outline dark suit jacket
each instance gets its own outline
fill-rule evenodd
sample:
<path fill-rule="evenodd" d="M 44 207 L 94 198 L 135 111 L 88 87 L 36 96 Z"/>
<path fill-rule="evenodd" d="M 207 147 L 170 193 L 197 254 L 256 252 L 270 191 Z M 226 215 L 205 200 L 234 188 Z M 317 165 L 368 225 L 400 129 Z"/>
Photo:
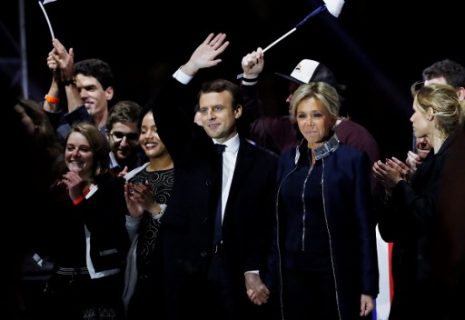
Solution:
<path fill-rule="evenodd" d="M 400 181 L 392 190 L 392 194 L 380 208 L 379 231 L 384 240 L 394 243 L 392 258 L 392 266 L 395 289 L 389 319 L 441 319 L 445 316 L 444 308 L 451 310 L 448 306 L 438 305 L 446 295 L 436 287 L 436 278 L 433 272 L 433 258 L 434 240 L 437 235 L 439 218 L 438 203 L 441 192 L 441 183 L 444 176 L 444 167 L 455 137 L 450 135 L 435 155 L 432 149 L 412 177 L 410 182 Z M 440 249 L 447 250 L 447 246 Z M 439 291 L 441 296 L 436 296 Z"/>
<path fill-rule="evenodd" d="M 212 242 L 214 215 L 217 193 L 215 181 L 218 165 L 212 139 L 205 134 L 204 129 L 193 124 L 193 112 L 182 108 L 182 102 L 172 102 L 182 96 L 182 85 L 173 80 L 170 86 L 155 103 L 154 114 L 159 135 L 173 158 L 175 166 L 175 183 L 167 209 L 162 219 L 161 238 L 165 248 L 166 276 L 168 292 L 167 302 L 169 318 L 185 318 L 188 314 L 191 318 L 194 313 L 201 316 L 209 308 L 203 292 L 206 287 L 206 278 L 208 267 L 212 254 Z M 223 225 L 224 256 L 236 281 L 238 294 L 245 298 L 244 271 L 259 270 L 265 274 L 266 259 L 271 241 L 272 224 L 274 220 L 274 191 L 277 162 L 277 156 L 253 145 L 245 140 L 241 140 L 231 187 L 225 210 Z M 186 314 L 175 316 L 178 311 Z"/>

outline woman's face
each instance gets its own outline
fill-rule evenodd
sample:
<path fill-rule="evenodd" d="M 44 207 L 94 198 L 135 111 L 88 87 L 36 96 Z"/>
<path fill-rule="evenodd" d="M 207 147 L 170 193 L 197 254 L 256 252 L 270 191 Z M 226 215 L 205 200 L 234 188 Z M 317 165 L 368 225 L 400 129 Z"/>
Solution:
<path fill-rule="evenodd" d="M 303 100 L 297 105 L 296 112 L 296 118 L 299 130 L 303 136 L 307 140 L 309 148 L 314 148 L 316 147 L 328 139 L 336 120 L 328 111 L 321 101 L 318 100 L 313 97 L 310 97 Z"/>
<path fill-rule="evenodd" d="M 91 148 L 88 141 L 81 133 L 77 132 L 72 132 L 69 136 L 67 141 L 64 155 L 65 163 L 69 171 L 78 173 L 80 177 L 88 177 L 92 175 L 93 161 L 94 154 Z"/>
<path fill-rule="evenodd" d="M 151 159 L 157 158 L 166 153 L 167 151 L 165 146 L 161 140 L 157 132 L 157 128 L 155 122 L 154 117 L 152 112 L 148 112 L 144 117 L 141 124 L 141 130 L 139 138 L 139 142 L 147 157 Z"/>
<path fill-rule="evenodd" d="M 410 119 L 412 123 L 413 132 L 416 138 L 419 138 L 426 137 L 429 132 L 430 134 L 431 128 L 431 126 L 432 122 L 427 119 L 428 117 L 428 113 L 424 111 L 415 103 L 413 105 L 413 110 L 414 112 Z"/>

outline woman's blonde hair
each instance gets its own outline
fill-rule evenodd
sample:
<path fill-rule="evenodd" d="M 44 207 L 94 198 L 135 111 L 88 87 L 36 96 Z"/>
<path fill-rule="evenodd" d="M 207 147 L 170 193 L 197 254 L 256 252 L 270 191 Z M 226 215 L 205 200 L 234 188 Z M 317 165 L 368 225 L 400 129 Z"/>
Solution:
<path fill-rule="evenodd" d="M 437 128 L 446 136 L 456 130 L 463 120 L 463 107 L 460 101 L 455 88 L 446 84 L 439 84 L 435 83 L 425 86 L 412 88 L 412 92 L 414 97 L 414 104 L 422 111 L 426 113 L 431 109 L 432 114 L 435 116 Z"/>
<path fill-rule="evenodd" d="M 336 89 L 332 86 L 324 82 L 312 82 L 308 84 L 303 84 L 297 88 L 297 89 L 293 94 L 290 104 L 290 109 L 289 109 L 291 118 L 295 120 L 297 112 L 297 107 L 299 103 L 308 98 L 312 97 L 320 101 L 325 107 L 330 114 L 336 119 L 339 117 L 340 107 L 341 103 L 340 101 L 340 97 Z"/>

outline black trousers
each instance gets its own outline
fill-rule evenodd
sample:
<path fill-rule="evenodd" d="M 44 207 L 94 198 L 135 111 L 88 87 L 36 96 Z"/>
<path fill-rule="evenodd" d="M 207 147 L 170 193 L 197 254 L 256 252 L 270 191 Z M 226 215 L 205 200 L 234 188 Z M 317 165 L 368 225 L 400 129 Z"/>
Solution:
<path fill-rule="evenodd" d="M 283 309 L 285 320 L 300 320 L 305 319 L 320 320 L 339 320 L 338 314 L 333 276 L 329 270 L 325 271 L 306 271 L 284 270 L 283 277 Z"/>

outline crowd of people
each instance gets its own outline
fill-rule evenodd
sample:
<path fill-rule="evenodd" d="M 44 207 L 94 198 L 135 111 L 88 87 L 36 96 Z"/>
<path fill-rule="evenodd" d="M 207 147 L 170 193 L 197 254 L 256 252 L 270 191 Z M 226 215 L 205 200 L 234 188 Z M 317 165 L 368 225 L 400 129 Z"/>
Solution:
<path fill-rule="evenodd" d="M 13 190 L 23 190 L 27 178 L 31 202 L 18 204 L 18 212 L 26 218 L 11 217 L 10 225 L 21 225 L 24 246 L 15 245 L 11 251 L 11 319 L 177 319 L 200 318 L 233 320 L 244 319 L 369 319 L 372 315 L 379 290 L 379 279 L 375 230 L 377 225 L 384 240 L 393 243 L 394 298 L 389 319 L 456 319 L 465 284 L 464 203 L 464 173 L 465 67 L 446 58 L 424 69 L 422 82 L 412 85 L 412 124 L 415 146 L 402 160 L 392 156 L 381 161 L 379 145 L 369 131 L 340 112 L 345 90 L 325 63 L 305 58 L 288 75 L 278 74 L 289 81 L 288 116 L 264 118 L 266 107 L 260 99 L 258 79 L 265 66 L 265 53 L 259 47 L 241 60 L 242 74 L 238 83 L 225 79 L 210 79 L 196 88 L 197 96 L 191 95 L 197 73 L 222 63 L 221 55 L 230 46 L 225 33 L 210 34 L 193 51 L 188 61 L 172 71 L 147 107 L 127 99 L 111 104 L 114 95 L 112 67 L 97 58 L 74 62 L 74 52 L 55 38 L 46 61 L 53 80 L 43 102 L 20 99 L 11 102 L 16 134 L 24 143 L 22 148 L 12 145 L 21 159 L 12 166 L 18 174 Z"/>

